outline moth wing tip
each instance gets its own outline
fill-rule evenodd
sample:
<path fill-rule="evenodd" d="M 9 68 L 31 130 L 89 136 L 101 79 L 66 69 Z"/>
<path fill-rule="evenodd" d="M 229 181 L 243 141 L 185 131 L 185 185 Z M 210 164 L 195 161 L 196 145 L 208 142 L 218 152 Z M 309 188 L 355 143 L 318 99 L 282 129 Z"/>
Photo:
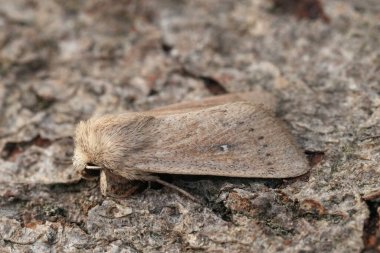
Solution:
<path fill-rule="evenodd" d="M 304 160 L 297 165 L 299 166 L 294 166 L 293 165 L 292 170 L 289 171 L 289 174 L 292 174 L 288 177 L 296 177 L 301 176 L 309 172 L 311 168 L 308 162 L 305 157 L 305 159 L 302 159 Z"/>

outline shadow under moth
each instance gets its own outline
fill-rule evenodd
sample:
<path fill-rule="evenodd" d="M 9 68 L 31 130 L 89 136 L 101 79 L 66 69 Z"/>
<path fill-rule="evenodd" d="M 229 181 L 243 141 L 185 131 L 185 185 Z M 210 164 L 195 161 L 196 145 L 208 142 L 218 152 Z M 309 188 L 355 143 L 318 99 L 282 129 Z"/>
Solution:
<path fill-rule="evenodd" d="M 191 195 L 178 187 L 160 179 L 160 174 L 205 175 L 248 178 L 286 178 L 299 176 L 308 172 L 309 168 L 308 162 L 283 122 L 274 116 L 272 112 L 259 103 L 263 98 L 258 98 L 257 94 L 247 93 L 245 94 L 234 94 L 208 98 L 199 101 L 181 103 L 145 112 L 132 112 L 116 115 L 108 115 L 91 118 L 78 124 L 75 134 L 75 148 L 73 162 L 76 171 L 82 178 L 89 179 L 100 175 L 100 186 L 102 194 L 106 196 L 111 184 L 121 184 L 136 180 L 156 182 L 175 189 L 193 199 Z"/>

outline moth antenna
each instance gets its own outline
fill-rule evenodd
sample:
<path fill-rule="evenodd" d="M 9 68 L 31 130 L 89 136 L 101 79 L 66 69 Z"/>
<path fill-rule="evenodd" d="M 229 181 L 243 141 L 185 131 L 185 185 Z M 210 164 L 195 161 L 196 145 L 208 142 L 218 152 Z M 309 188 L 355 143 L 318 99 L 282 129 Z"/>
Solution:
<path fill-rule="evenodd" d="M 178 192 L 187 197 L 193 201 L 199 204 L 202 204 L 200 200 L 196 198 L 192 195 L 186 191 L 177 186 L 167 182 L 157 178 L 153 180 L 153 181 L 165 186 Z"/>

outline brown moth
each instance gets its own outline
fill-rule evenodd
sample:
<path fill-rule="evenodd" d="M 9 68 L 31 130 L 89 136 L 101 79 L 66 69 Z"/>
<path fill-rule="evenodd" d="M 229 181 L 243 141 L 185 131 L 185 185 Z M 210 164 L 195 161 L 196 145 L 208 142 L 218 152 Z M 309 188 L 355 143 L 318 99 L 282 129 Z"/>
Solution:
<path fill-rule="evenodd" d="M 160 174 L 206 175 L 249 178 L 286 178 L 299 176 L 306 173 L 309 169 L 308 163 L 303 153 L 297 146 L 292 136 L 282 122 L 261 105 L 247 102 L 250 93 L 229 95 L 192 102 L 182 103 L 155 110 L 144 112 L 130 112 L 118 115 L 108 115 L 92 118 L 78 124 L 75 135 L 75 148 L 73 160 L 74 168 L 85 178 L 92 177 L 94 170 L 101 170 L 101 190 L 105 196 L 107 189 L 107 180 L 111 177 L 119 179 L 118 184 L 132 180 L 155 181 L 180 191 L 190 197 L 186 192 L 170 184 L 159 179 Z"/>

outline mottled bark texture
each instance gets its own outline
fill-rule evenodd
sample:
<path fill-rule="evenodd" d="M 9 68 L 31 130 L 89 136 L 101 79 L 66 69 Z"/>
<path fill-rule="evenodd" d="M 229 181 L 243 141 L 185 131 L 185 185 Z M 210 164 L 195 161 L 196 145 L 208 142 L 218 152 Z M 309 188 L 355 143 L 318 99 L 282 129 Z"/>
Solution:
<path fill-rule="evenodd" d="M 380 33 L 379 20 L 380 6 L 377 0 L 335 0 L 315 1 L 315 10 L 307 10 L 312 5 L 295 2 L 296 9 L 291 10 L 277 1 L 261 0 L 238 1 L 110 0 L 87 1 L 65 0 L 13 0 L 0 2 L 0 252 L 296 252 L 368 252 L 379 250 L 380 130 Z M 185 176 L 166 176 L 166 180 L 186 190 L 204 202 L 204 207 L 165 187 L 143 185 L 130 196 L 120 199 L 100 196 L 98 182 L 77 182 L 72 173 L 73 132 L 76 123 L 93 115 L 110 112 L 141 111 L 181 101 L 187 101 L 223 93 L 244 92 L 253 90 L 265 91 L 277 99 L 276 115 L 286 122 L 313 166 L 309 174 L 295 179 L 283 180 L 264 180 Z M 132 190 L 136 183 L 125 187 Z"/>

